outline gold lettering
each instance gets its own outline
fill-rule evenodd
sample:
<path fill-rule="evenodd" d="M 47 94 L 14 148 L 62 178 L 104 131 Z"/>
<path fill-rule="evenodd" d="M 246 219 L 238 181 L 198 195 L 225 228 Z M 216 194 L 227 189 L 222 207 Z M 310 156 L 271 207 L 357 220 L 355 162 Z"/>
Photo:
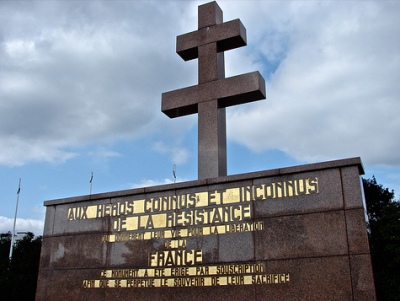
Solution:
<path fill-rule="evenodd" d="M 243 285 L 244 283 L 244 276 L 227 276 L 227 284 L 230 285 Z"/>
<path fill-rule="evenodd" d="M 113 229 L 117 231 L 125 231 L 127 230 L 126 225 L 126 219 L 124 218 L 116 218 L 118 219 L 114 220 L 113 225 Z"/>
<path fill-rule="evenodd" d="M 154 267 L 164 267 L 194 265 L 198 264 L 202 262 L 202 250 L 193 250 L 175 249 L 177 250 L 158 251 L 149 253 L 149 266 Z"/>
<path fill-rule="evenodd" d="M 67 220 L 80 220 L 87 219 L 87 211 L 88 207 L 86 206 L 83 206 L 79 207 L 73 207 L 68 209 L 67 218 Z"/>
<path fill-rule="evenodd" d="M 196 275 L 209 275 L 209 268 L 208 266 L 202 267 L 203 266 L 200 266 L 196 267 Z"/>

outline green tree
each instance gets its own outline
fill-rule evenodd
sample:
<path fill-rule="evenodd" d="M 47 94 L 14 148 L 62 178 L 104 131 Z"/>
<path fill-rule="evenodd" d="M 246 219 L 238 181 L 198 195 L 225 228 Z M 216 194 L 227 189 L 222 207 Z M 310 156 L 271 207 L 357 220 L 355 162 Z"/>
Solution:
<path fill-rule="evenodd" d="M 17 241 L 13 250 L 12 261 L 9 260 L 9 253 L 11 241 L 11 233 L 1 234 L 0 249 L 0 282 L 1 300 L 15 300 L 22 301 L 35 299 L 36 288 L 38 273 L 42 240 L 41 236 L 35 238 L 33 233 L 28 232 L 23 238 L 22 240 Z"/>
<path fill-rule="evenodd" d="M 0 234 L 0 271 L 3 272 L 7 270 L 9 265 L 9 253 L 11 241 L 11 234 L 9 231 L 8 233 L 4 233 Z"/>
<path fill-rule="evenodd" d="M 400 300 L 400 203 L 396 201 L 394 192 L 377 183 L 375 176 L 371 179 L 363 179 L 363 184 L 369 220 L 370 240 L 370 246 L 372 263 L 377 297 L 379 301 Z"/>

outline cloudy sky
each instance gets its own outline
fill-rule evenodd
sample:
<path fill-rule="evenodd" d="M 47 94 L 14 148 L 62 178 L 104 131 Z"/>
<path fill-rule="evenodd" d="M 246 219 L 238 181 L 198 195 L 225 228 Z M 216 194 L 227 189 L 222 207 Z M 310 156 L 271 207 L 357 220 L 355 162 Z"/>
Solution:
<path fill-rule="evenodd" d="M 175 53 L 175 36 L 197 30 L 197 7 L 204 1 L 13 1 L 1 0 L 0 9 L 0 231 L 12 230 L 19 178 L 21 178 L 17 230 L 41 234 L 45 209 L 42 201 L 88 194 L 90 175 L 94 174 L 92 192 L 97 193 L 173 182 L 172 166 L 176 165 L 177 181 L 197 180 L 197 115 L 171 119 L 161 112 L 161 93 L 197 84 L 197 60 L 185 62 Z M 400 191 L 400 98 L 400 1 L 290 1 L 218 1 L 226 21 L 240 18 L 247 30 L 248 46 L 225 52 L 226 77 L 259 70 L 266 80 L 267 100 L 229 108 L 227 112 L 228 154 L 228 174 L 234 174 L 360 156 L 369 179 L 374 174 L 380 184 L 395 190 L 397 198 Z"/>

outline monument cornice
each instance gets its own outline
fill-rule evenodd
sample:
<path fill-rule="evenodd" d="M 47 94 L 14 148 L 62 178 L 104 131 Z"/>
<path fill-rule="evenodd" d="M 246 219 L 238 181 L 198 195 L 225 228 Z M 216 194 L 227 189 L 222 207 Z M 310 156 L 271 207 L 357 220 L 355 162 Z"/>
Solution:
<path fill-rule="evenodd" d="M 275 169 L 247 173 L 213 178 L 190 181 L 147 187 L 110 192 L 88 195 L 73 197 L 52 200 L 43 202 L 45 206 L 82 202 L 100 199 L 121 197 L 125 196 L 152 193 L 165 190 L 190 188 L 191 187 L 198 187 L 206 185 L 225 184 L 230 182 L 250 180 L 268 177 L 283 176 L 303 172 L 319 171 L 327 169 L 353 167 L 357 165 L 360 175 L 364 175 L 364 168 L 360 156 L 351 158 L 329 161 Z"/>

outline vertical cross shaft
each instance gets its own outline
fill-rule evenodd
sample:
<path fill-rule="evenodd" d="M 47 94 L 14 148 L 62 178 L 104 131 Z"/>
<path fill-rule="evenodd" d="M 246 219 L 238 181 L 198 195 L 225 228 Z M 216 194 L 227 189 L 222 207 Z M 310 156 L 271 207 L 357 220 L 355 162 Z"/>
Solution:
<path fill-rule="evenodd" d="M 226 116 L 225 107 L 218 108 L 218 99 L 213 99 L 198 104 L 198 178 L 200 179 L 227 175 L 226 140 Z M 224 56 L 224 52 L 218 52 L 216 41 L 198 47 L 198 80 L 199 84 L 213 81 L 225 78 Z M 206 28 L 205 34 L 210 35 L 209 27 L 223 23 L 223 13 L 219 6 L 214 2 L 200 6 L 198 7 L 198 30 Z"/>

